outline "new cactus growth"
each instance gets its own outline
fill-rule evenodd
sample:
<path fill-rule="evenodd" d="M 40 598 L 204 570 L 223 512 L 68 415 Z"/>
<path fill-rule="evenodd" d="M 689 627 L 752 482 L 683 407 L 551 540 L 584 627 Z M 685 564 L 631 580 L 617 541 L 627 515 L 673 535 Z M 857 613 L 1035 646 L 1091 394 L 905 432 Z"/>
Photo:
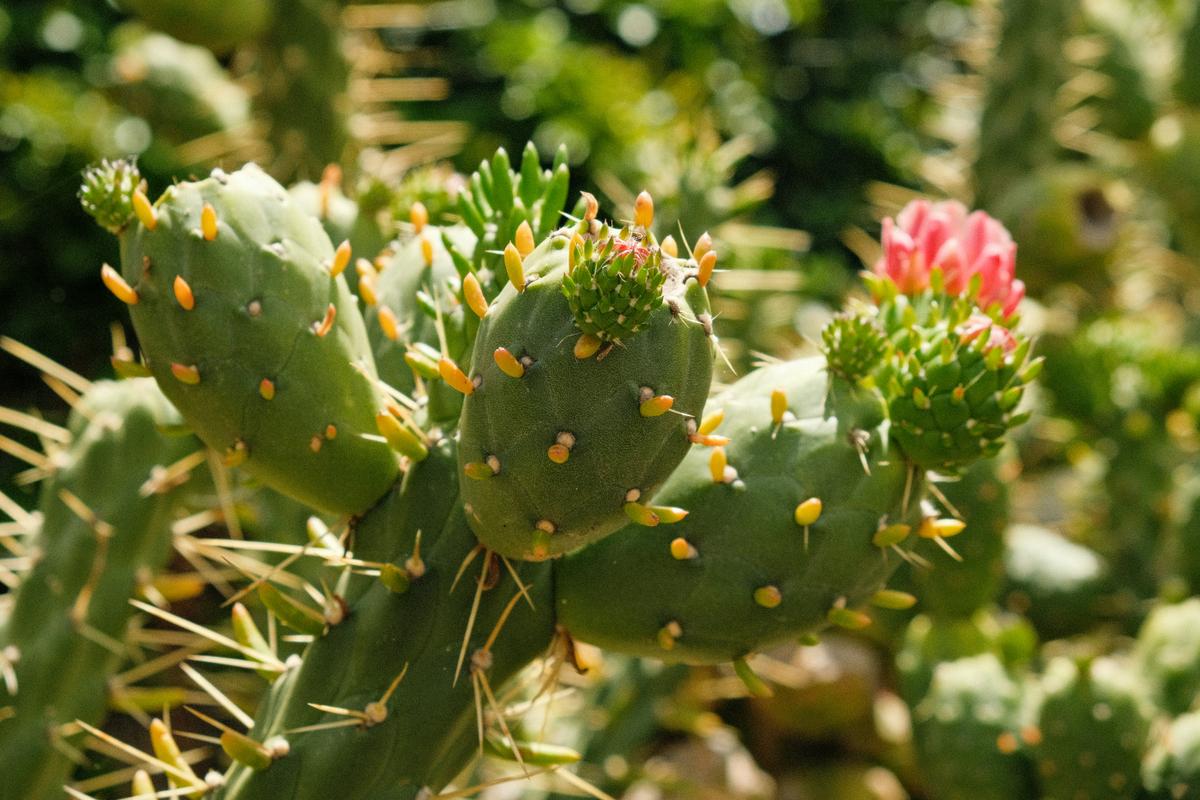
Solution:
<path fill-rule="evenodd" d="M 117 685 L 108 683 L 120 662 L 128 622 L 136 612 L 128 601 L 147 578 L 163 566 L 171 549 L 171 525 L 181 504 L 180 483 L 187 480 L 187 471 L 178 474 L 168 469 L 198 449 L 195 437 L 170 431 L 180 425 L 177 413 L 148 378 L 118 382 L 97 382 L 83 394 L 69 420 L 69 443 L 51 457 L 52 473 L 43 484 L 38 519 L 30 515 L 27 547 L 40 555 L 20 584 L 11 615 L 0 631 L 0 661 L 9 680 L 0 680 L 0 705 L 11 718 L 0 721 L 0 796 L 16 798 L 57 798 L 72 768 L 71 754 L 78 745 L 75 720 L 98 724 Z"/>
<path fill-rule="evenodd" d="M 354 512 L 369 506 L 395 479 L 397 469 L 393 452 L 376 437 L 375 414 L 386 405 L 376 384 L 373 363 L 361 317 L 340 273 L 351 256 L 348 245 L 335 249 L 317 220 L 301 212 L 280 186 L 252 164 L 230 175 L 219 171 L 201 181 L 175 184 L 152 206 L 141 188 L 125 200 L 127 166 L 113 166 L 107 184 L 115 198 L 93 201 L 88 207 L 124 209 L 128 203 L 135 212 L 120 230 L 122 258 L 121 275 L 106 267 L 106 283 L 128 304 L 150 368 L 166 394 L 210 447 L 225 454 L 228 464 L 240 464 L 285 493 L 329 512 Z M 103 179 L 94 175 L 85 188 L 85 197 L 102 196 Z M 339 474 L 340 483 L 329 483 L 328 474 Z M 120 218 L 105 214 L 110 228 Z"/>
<path fill-rule="evenodd" d="M 531 232 L 506 246 L 504 257 L 510 281 L 482 319 L 466 379 L 459 455 L 464 470 L 485 464 L 463 487 L 470 522 L 483 543 L 508 557 L 541 559 L 561 555 L 611 533 L 631 519 L 645 525 L 674 522 L 674 512 L 660 512 L 646 502 L 688 451 L 708 394 L 713 356 L 711 320 L 705 288 L 697 280 L 698 264 L 662 254 L 644 223 L 619 232 L 586 216 L 578 225 L 554 232 L 535 247 Z"/>

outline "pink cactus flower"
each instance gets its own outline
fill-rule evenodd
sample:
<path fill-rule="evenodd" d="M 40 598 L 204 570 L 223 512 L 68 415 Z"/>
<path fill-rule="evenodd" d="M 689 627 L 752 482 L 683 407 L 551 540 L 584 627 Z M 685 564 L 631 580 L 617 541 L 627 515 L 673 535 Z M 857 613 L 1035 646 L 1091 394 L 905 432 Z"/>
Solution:
<path fill-rule="evenodd" d="M 962 342 L 970 342 L 986 332 L 987 336 L 986 350 L 1001 346 L 1006 353 L 1016 348 L 1017 344 L 1016 339 L 1011 331 L 984 314 L 974 314 L 958 327 L 957 331 Z"/>
<path fill-rule="evenodd" d="M 985 309 L 998 302 L 1005 317 L 1012 315 L 1026 292 L 1023 282 L 1015 278 L 1016 245 L 1003 225 L 982 211 L 969 212 L 962 204 L 954 201 L 934 203 L 918 200 L 909 203 L 894 220 L 886 218 L 883 223 L 882 245 L 884 253 L 875 266 L 875 273 L 888 278 L 905 294 L 919 293 L 929 288 L 931 272 L 936 268 L 941 269 L 945 290 L 951 294 L 960 294 L 967 290 L 973 277 L 978 274 L 981 280 L 978 302 Z"/>

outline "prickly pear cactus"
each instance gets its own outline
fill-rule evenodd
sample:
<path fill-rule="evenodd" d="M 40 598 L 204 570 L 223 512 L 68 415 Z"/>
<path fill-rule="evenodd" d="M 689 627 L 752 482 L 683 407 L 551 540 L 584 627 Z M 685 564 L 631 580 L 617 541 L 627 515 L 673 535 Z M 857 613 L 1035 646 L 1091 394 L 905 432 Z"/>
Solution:
<path fill-rule="evenodd" d="M 1176 718 L 1149 750 L 1143 763 L 1142 779 L 1145 790 L 1152 800 L 1197 800 L 1200 796 L 1200 712 L 1192 712 Z"/>
<path fill-rule="evenodd" d="M 995 655 L 985 654 L 941 664 L 935 670 L 929 692 L 913 711 L 914 741 L 919 767 L 928 796 L 934 800 L 1009 800 L 1013 798 L 1034 796 L 1032 766 L 1023 750 L 1022 734 L 1022 693 L 1020 684 L 1010 677 Z"/>
<path fill-rule="evenodd" d="M 461 421 L 460 462 L 468 479 L 463 488 L 468 517 L 481 541 L 504 556 L 538 559 L 557 556 L 611 533 L 631 519 L 650 526 L 675 521 L 675 511 L 657 511 L 645 503 L 689 450 L 709 389 L 714 349 L 708 302 L 697 262 L 665 254 L 649 232 L 649 216 L 621 233 L 586 218 L 579 225 L 557 231 L 535 246 L 531 235 L 521 235 L 504 252 L 509 282 L 482 318 L 468 373 L 460 376 L 460 390 L 466 394 Z"/>
<path fill-rule="evenodd" d="M 458 571 L 473 554 L 477 542 L 464 518 L 456 486 L 457 465 L 452 441 L 445 440 L 431 449 L 428 458 L 412 467 L 400 485 L 355 525 L 356 558 L 405 572 L 404 582 L 347 575 L 342 594 L 349 612 L 340 624 L 329 627 L 305 652 L 300 664 L 274 684 L 250 736 L 281 754 L 274 763 L 236 766 L 219 797 L 223 800 L 409 797 L 426 787 L 436 792 L 457 775 L 479 746 L 472 695 L 483 698 L 547 647 L 554 633 L 548 565 L 515 565 L 528 598 L 493 556 L 486 556 L 459 582 Z M 295 734 L 297 728 L 341 722 L 327 730 Z"/>
<path fill-rule="evenodd" d="M 133 191 L 127 204 L 136 212 L 120 229 L 122 271 L 106 266 L 101 274 L 111 291 L 127 303 L 150 369 L 165 393 L 209 446 L 225 454 L 227 465 L 241 464 L 277 489 L 318 508 L 336 512 L 360 512 L 383 494 L 394 480 L 398 470 L 393 453 L 375 434 L 375 416 L 386 404 L 376 385 L 373 362 L 360 314 L 341 274 L 351 256 L 348 245 L 335 250 L 318 221 L 299 210 L 280 185 L 251 164 L 232 174 L 216 171 L 205 180 L 175 184 L 153 205 L 140 188 Z M 91 206 L 124 209 L 128 166 L 91 171 L 85 180 L 84 197 L 114 195 Z M 107 225 L 118 219 L 106 213 Z"/>
<path fill-rule="evenodd" d="M 366 320 L 381 378 L 402 391 L 410 391 L 418 379 L 427 380 L 429 418 L 441 422 L 457 421 L 462 405 L 462 395 L 437 379 L 439 359 L 444 355 L 461 367 L 468 365 L 479 318 L 507 280 L 501 251 L 527 229 L 536 240 L 559 226 L 570 178 L 561 147 L 550 170 L 542 168 L 538 151 L 531 143 L 525 148 L 518 171 L 513 169 L 503 148 L 489 161 L 483 161 L 454 198 L 459 223 L 440 225 L 423 202 L 414 202 L 407 211 L 412 233 L 397 243 L 393 255 L 381 262 L 378 276 L 370 275 L 360 293 L 367 304 Z"/>
<path fill-rule="evenodd" d="M 1134 655 L 1139 674 L 1145 682 L 1150 700 L 1171 717 L 1193 709 L 1200 689 L 1200 598 L 1193 598 L 1179 604 L 1159 606 L 1148 616 L 1138 634 Z"/>
<path fill-rule="evenodd" d="M 904 557 L 903 544 L 913 529 L 921 481 L 908 471 L 879 428 L 883 408 L 876 410 L 876 427 L 851 429 L 838 419 L 839 405 L 827 403 L 829 380 L 823 359 L 813 358 L 760 368 L 711 401 L 714 416 L 725 420 L 716 431 L 730 441 L 722 447 L 693 450 L 671 477 L 652 503 L 685 509 L 688 517 L 673 526 L 622 532 L 566 558 L 556 573 L 559 619 L 574 636 L 603 647 L 674 661 L 713 663 L 739 659 L 762 647 L 819 630 L 831 623 L 860 628 L 871 621 L 859 608 L 873 599 L 911 603 L 911 597 L 891 597 L 884 589 L 888 577 Z M 619 580 L 622 592 L 604 589 Z"/>
<path fill-rule="evenodd" d="M 1049 529 L 1030 525 L 1013 525 L 1009 529 L 1006 536 L 1004 600 L 1009 609 L 1026 616 L 1044 637 L 1053 638 L 1069 636 L 1084 631 L 1098 615 L 1103 614 L 1109 585 L 1109 567 L 1099 555 L 1085 546 L 1069 540 Z"/>
<path fill-rule="evenodd" d="M 164 470 L 201 446 L 193 436 L 169 430 L 179 425 L 179 415 L 149 379 L 97 383 L 82 396 L 69 421 L 70 444 L 53 456 L 54 473 L 43 484 L 37 529 L 29 531 L 30 550 L 40 556 L 20 583 L 12 613 L 0 633 L 0 708 L 9 711 L 0 722 L 0 796 L 31 799 L 59 797 L 74 765 L 68 755 L 78 743 L 68 725 L 78 720 L 96 725 L 103 717 L 112 687 L 108 681 L 122 660 L 119 648 L 135 610 L 128 602 L 148 575 L 163 567 L 171 548 L 171 525 L 181 504 L 180 483 Z"/>
<path fill-rule="evenodd" d="M 1149 718 L 1136 676 L 1122 664 L 1112 659 L 1103 659 L 1081 664 L 1061 656 L 1049 664 L 1042 680 L 1043 699 L 1039 710 L 1038 723 L 1041 741 L 1034 750 L 1041 782 L 1042 797 L 1046 800 L 1066 800 L 1086 796 L 1092 800 L 1120 800 L 1136 797 L 1139 787 L 1140 757 L 1149 732 Z"/>

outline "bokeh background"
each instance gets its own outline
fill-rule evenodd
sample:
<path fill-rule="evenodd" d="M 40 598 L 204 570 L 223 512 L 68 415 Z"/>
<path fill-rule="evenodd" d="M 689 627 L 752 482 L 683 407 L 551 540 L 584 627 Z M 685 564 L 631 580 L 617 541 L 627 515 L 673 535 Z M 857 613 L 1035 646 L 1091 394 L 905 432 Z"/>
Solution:
<path fill-rule="evenodd" d="M 917 196 L 956 199 L 1001 218 L 1018 240 L 1018 274 L 1030 286 L 1023 321 L 1047 359 L 1031 422 L 1000 461 L 945 489 L 955 503 L 986 507 L 959 545 L 966 567 L 933 550 L 934 571 L 914 570 L 923 616 L 896 612 L 873 632 L 776 654 L 772 675 L 786 687 L 772 704 L 747 701 L 727 676 L 612 661 L 578 696 L 575 728 L 598 783 L 633 797 L 937 798 L 949 751 L 920 740 L 922 680 L 907 669 L 940 620 L 966 626 L 967 651 L 997 654 L 1013 670 L 1058 653 L 1123 653 L 1156 603 L 1181 601 L 1200 591 L 1200 267 L 1200 12 L 1190 0 L 450 0 L 397 5 L 325 0 L 9 0 L 0 7 L 0 333 L 33 346 L 84 376 L 111 375 L 109 358 L 127 335 L 123 310 L 96 279 L 101 262 L 116 260 L 115 241 L 83 215 L 75 196 L 81 169 L 98 158 L 134 155 L 151 186 L 254 159 L 287 185 L 334 180 L 345 197 L 336 224 L 378 250 L 406 217 L 409 204 L 502 145 L 515 154 L 531 139 L 545 153 L 569 146 L 573 189 L 596 193 L 608 215 L 628 217 L 637 191 L 652 191 L 660 232 L 713 233 L 727 270 L 717 278 L 718 332 L 732 366 L 743 371 L 761 351 L 783 357 L 811 349 L 821 326 L 856 287 L 856 272 L 875 262 L 880 221 Z M 62 417 L 62 404 L 34 370 L 0 357 L 0 405 Z M 0 484 L 27 506 L 36 499 L 24 462 L 0 452 Z M 205 15 L 236 17 L 212 27 Z"/>

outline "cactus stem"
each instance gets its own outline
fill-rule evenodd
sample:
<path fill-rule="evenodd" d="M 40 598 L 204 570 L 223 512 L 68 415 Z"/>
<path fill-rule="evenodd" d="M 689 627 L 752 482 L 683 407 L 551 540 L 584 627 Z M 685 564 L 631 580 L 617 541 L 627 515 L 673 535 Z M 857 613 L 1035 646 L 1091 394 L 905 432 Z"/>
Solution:
<path fill-rule="evenodd" d="M 313 331 L 318 338 L 322 338 L 326 336 L 333 327 L 337 312 L 336 306 L 332 303 L 328 304 L 323 320 L 313 324 Z"/>
<path fill-rule="evenodd" d="M 395 313 L 391 309 L 385 305 L 380 305 L 378 312 L 378 320 L 381 328 L 388 339 L 392 341 L 397 341 L 400 333 L 399 328 L 399 323 Z"/>
<path fill-rule="evenodd" d="M 195 298 L 190 286 L 186 280 L 181 275 L 177 275 L 173 282 L 173 293 L 180 307 L 187 311 L 193 310 L 195 306 Z"/>
<path fill-rule="evenodd" d="M 202 208 L 200 217 L 201 229 L 201 234 L 206 241 L 211 241 L 215 240 L 218 234 L 218 229 L 217 218 L 215 210 L 211 204 L 205 203 Z"/>
<path fill-rule="evenodd" d="M 420 234 L 429 221 L 429 213 L 425 205 L 421 201 L 416 201 L 410 206 L 409 215 L 410 223 L 412 224 L 415 234 Z"/>
<path fill-rule="evenodd" d="M 101 279 L 110 292 L 120 300 L 129 305 L 136 305 L 140 298 L 138 292 L 130 286 L 118 272 L 108 264 L 104 264 L 101 269 Z"/>
<path fill-rule="evenodd" d="M 468 273 L 463 280 L 463 295 L 468 306 L 481 320 L 488 314 L 488 304 L 478 280 L 474 273 Z"/>
<path fill-rule="evenodd" d="M 769 685 L 755 673 L 744 657 L 733 662 L 734 672 L 746 687 L 752 697 L 769 698 L 773 696 L 773 692 Z"/>
<path fill-rule="evenodd" d="M 765 585 L 755 590 L 753 596 L 755 603 L 764 608 L 770 609 L 778 607 L 783 599 L 782 593 L 775 585 Z"/>
<path fill-rule="evenodd" d="M 518 292 L 524 292 L 526 283 L 522 256 L 514 243 L 510 242 L 504 249 L 503 256 L 505 266 L 509 281 Z"/>
<path fill-rule="evenodd" d="M 535 244 L 533 232 L 528 221 L 522 221 L 516 231 L 514 241 L 517 250 L 523 259 L 527 256 L 535 249 Z"/>
<path fill-rule="evenodd" d="M 498 367 L 507 375 L 513 378 L 519 378 L 523 377 L 525 373 L 525 369 L 523 365 L 510 351 L 503 347 L 497 347 L 493 354 L 494 360 Z"/>
<path fill-rule="evenodd" d="M 683 633 L 682 627 L 678 621 L 672 620 L 667 623 L 658 631 L 657 636 L 658 643 L 661 648 L 668 651 L 673 649 L 678 639 L 682 637 Z"/>
<path fill-rule="evenodd" d="M 269 401 L 275 398 L 276 388 L 274 382 L 268 378 L 264 378 L 260 381 L 259 388 L 259 393 L 262 398 Z"/>
<path fill-rule="evenodd" d="M 596 354 L 602 343 L 599 338 L 591 334 L 584 333 L 579 338 L 574 346 L 573 353 L 576 359 L 585 360 Z"/>
<path fill-rule="evenodd" d="M 695 547 L 686 539 L 682 537 L 676 537 L 670 544 L 670 553 L 673 558 L 680 561 L 698 558 L 699 554 Z"/>
<path fill-rule="evenodd" d="M 471 395 L 475 390 L 476 386 L 458 366 L 455 362 L 443 356 L 438 363 L 439 373 L 445 382 L 454 389 L 465 395 Z"/>
<path fill-rule="evenodd" d="M 173 375 L 179 382 L 189 385 L 197 385 L 200 381 L 200 375 L 197 365 L 185 365 L 177 362 L 171 364 L 170 368 Z"/>
<path fill-rule="evenodd" d="M 714 272 L 717 259 L 717 255 L 715 251 L 709 250 L 699 261 L 697 276 L 697 281 L 701 287 L 706 287 L 710 281 Z"/>
<path fill-rule="evenodd" d="M 152 231 L 156 228 L 158 220 L 156 212 L 143 190 L 140 188 L 134 190 L 132 197 L 132 203 L 135 214 L 146 229 Z"/>

